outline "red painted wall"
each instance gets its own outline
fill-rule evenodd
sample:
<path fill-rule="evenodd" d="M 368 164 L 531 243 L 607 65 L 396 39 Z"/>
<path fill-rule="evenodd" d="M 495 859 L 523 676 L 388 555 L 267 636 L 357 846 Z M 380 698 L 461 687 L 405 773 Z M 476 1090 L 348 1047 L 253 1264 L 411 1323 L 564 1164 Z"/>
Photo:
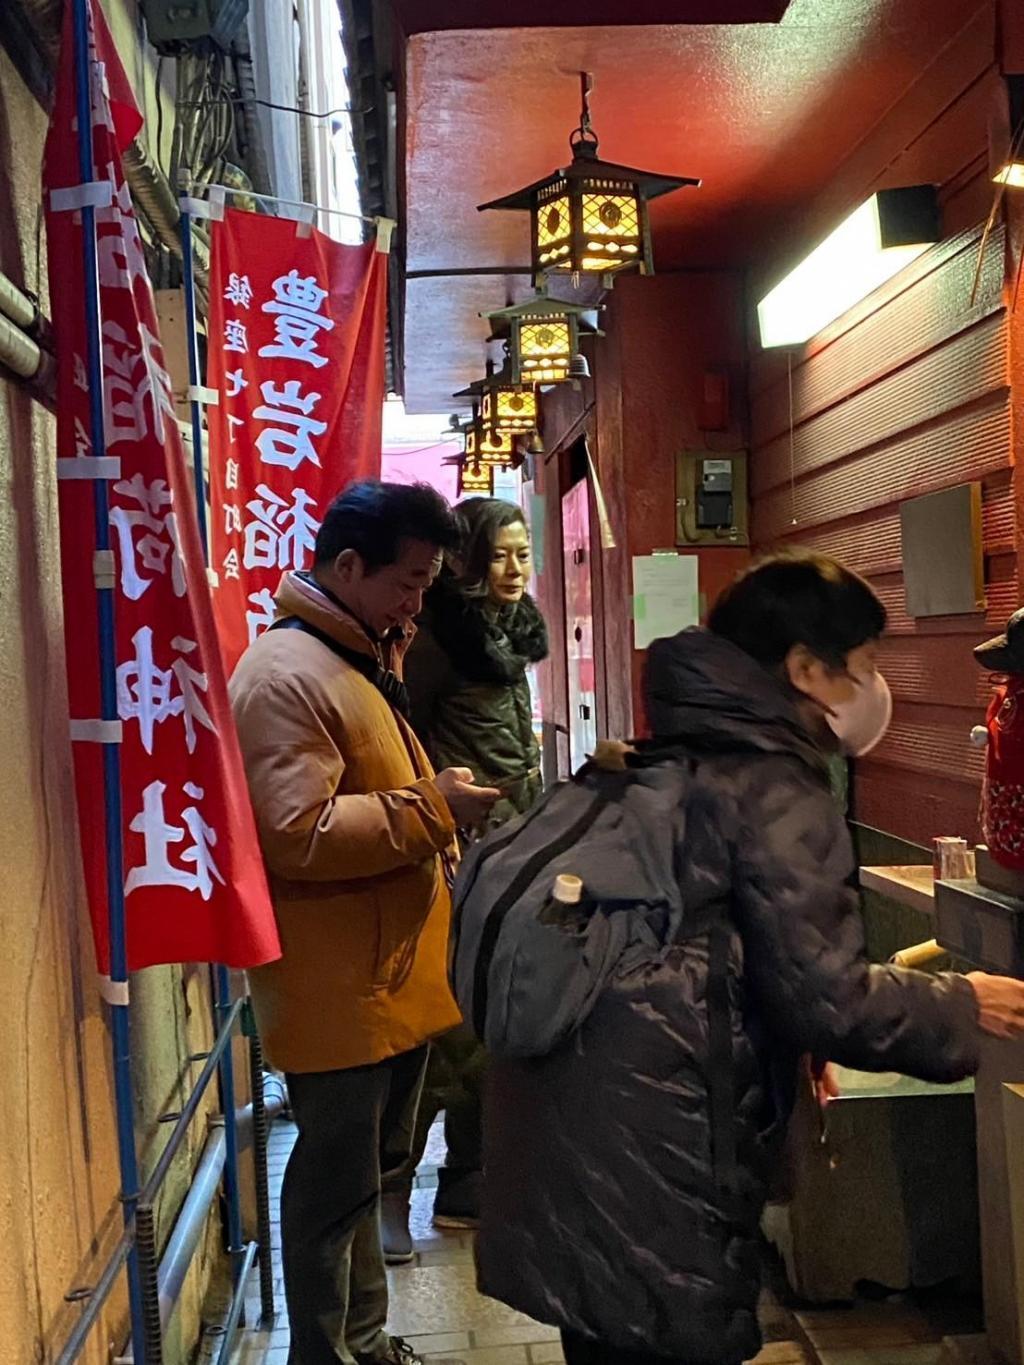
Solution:
<path fill-rule="evenodd" d="M 744 448 L 746 350 L 742 280 L 735 272 L 623 277 L 608 297 L 601 324 L 606 336 L 587 346 L 593 376 L 579 392 L 564 385 L 544 397 L 544 437 L 550 453 L 541 476 L 547 501 L 546 569 L 538 584 L 538 596 L 549 615 L 561 611 L 558 540 L 559 498 L 568 485 L 570 450 L 580 433 L 586 433 L 608 507 L 616 548 L 602 551 L 596 533 L 593 549 L 599 733 L 617 736 L 643 733 L 641 690 L 642 655 L 633 649 L 631 558 L 675 545 L 675 455 L 685 449 L 735 450 Z M 726 371 L 733 403 L 729 431 L 702 434 L 698 426 L 704 371 Z M 710 603 L 748 560 L 745 550 L 716 548 L 697 550 L 701 594 Z M 554 661 L 544 676 L 545 699 L 552 707 L 552 721 L 565 724 Z"/>

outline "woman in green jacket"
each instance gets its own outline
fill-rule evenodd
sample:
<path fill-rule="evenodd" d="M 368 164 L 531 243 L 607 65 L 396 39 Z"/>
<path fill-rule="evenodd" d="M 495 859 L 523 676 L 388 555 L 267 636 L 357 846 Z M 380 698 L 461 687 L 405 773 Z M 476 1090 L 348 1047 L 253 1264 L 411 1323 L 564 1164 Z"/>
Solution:
<path fill-rule="evenodd" d="M 529 669 L 548 655 L 545 621 L 526 589 L 532 570 L 531 542 L 520 507 L 498 499 L 475 498 L 458 505 L 466 526 L 466 539 L 457 563 L 444 569 L 428 596 L 403 668 L 415 727 L 437 770 L 449 767 L 470 768 L 477 783 L 501 789 L 502 797 L 490 813 L 489 828 L 527 810 L 541 793 L 540 753 L 533 727 Z M 439 1227 L 474 1227 L 479 1217 L 481 1125 L 480 1091 L 487 1056 L 468 1030 L 461 1028 L 434 1043 L 417 1123 L 412 1162 L 385 1181 L 382 1222 L 385 1253 L 393 1264 L 412 1259 L 408 1223 L 411 1181 L 436 1115 L 444 1109 L 447 1162 L 440 1172 L 433 1220 Z"/>

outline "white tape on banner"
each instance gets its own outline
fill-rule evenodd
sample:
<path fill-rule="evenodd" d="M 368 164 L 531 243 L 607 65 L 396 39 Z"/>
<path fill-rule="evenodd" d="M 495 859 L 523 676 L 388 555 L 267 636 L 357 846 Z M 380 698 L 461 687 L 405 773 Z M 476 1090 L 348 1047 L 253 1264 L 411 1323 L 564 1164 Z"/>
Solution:
<path fill-rule="evenodd" d="M 122 742 L 123 728 L 120 720 L 109 720 L 93 719 L 81 720 L 71 719 L 69 725 L 71 742 L 82 742 L 102 744 L 118 744 Z"/>
<path fill-rule="evenodd" d="M 108 1004 L 115 1007 L 127 1007 L 130 1003 L 130 990 L 128 981 L 115 982 L 109 976 L 99 975 L 98 982 L 101 998 Z"/>
<path fill-rule="evenodd" d="M 374 220 L 376 228 L 376 250 L 382 254 L 389 254 L 391 250 L 393 235 L 397 225 L 396 221 L 385 217 L 379 217 Z"/>
<path fill-rule="evenodd" d="M 110 180 L 101 180 L 50 191 L 50 205 L 53 212 L 76 211 L 86 207 L 97 209 L 110 207 L 113 201 L 113 188 Z"/>
<path fill-rule="evenodd" d="M 95 587 L 100 590 L 111 590 L 116 587 L 117 579 L 117 569 L 115 556 L 112 549 L 93 551 L 93 575 Z"/>
<path fill-rule="evenodd" d="M 182 196 L 179 200 L 179 206 L 181 213 L 198 219 L 220 221 L 224 215 L 224 201 L 215 202 L 212 198 L 208 201 L 189 196 Z"/>
<path fill-rule="evenodd" d="M 220 406 L 220 394 L 217 389 L 199 385 L 189 385 L 185 394 L 189 401 L 208 406 Z"/>
<path fill-rule="evenodd" d="M 58 480 L 95 480 L 112 481 L 121 479 L 121 461 L 119 457 L 106 456 L 100 457 L 82 456 L 59 457 L 56 462 L 56 472 Z"/>
<path fill-rule="evenodd" d="M 306 203 L 296 203 L 292 204 L 282 202 L 279 208 L 279 217 L 292 220 L 301 226 L 311 227 L 315 220 L 317 209 L 315 205 Z"/>

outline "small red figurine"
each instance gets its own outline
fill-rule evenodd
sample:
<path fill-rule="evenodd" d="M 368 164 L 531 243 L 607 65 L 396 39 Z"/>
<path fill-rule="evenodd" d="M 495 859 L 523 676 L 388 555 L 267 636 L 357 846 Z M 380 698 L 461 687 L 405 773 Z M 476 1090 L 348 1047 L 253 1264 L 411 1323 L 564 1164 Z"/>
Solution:
<path fill-rule="evenodd" d="M 987 742 L 986 770 L 982 791 L 981 821 L 983 835 L 990 857 L 1002 867 L 1024 873 L 1024 608 L 1012 615 L 1003 634 L 980 645 L 974 651 L 976 662 L 995 676 L 995 691 L 987 713 L 986 731 L 979 735 L 980 742 Z"/>

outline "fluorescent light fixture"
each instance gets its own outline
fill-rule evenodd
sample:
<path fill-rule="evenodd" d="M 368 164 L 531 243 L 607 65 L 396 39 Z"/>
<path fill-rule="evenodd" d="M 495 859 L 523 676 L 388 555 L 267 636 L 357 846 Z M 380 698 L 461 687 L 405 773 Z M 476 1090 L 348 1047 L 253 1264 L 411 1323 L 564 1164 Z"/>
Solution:
<path fill-rule="evenodd" d="M 1024 161 L 1011 161 L 1006 163 L 993 178 L 996 183 L 1004 184 L 1012 188 L 1024 188 Z"/>
<path fill-rule="evenodd" d="M 939 238 L 939 217 L 934 186 L 916 186 L 877 192 L 845 220 L 757 305 L 761 345 L 766 348 L 802 344 L 899 272 Z"/>
<path fill-rule="evenodd" d="M 1005 139 L 1003 154 L 1005 158 L 993 177 L 993 182 L 1015 189 L 1024 188 L 1024 76 L 1009 74 L 1004 77 L 1007 99 L 1008 125 L 997 134 L 998 141 Z"/>

